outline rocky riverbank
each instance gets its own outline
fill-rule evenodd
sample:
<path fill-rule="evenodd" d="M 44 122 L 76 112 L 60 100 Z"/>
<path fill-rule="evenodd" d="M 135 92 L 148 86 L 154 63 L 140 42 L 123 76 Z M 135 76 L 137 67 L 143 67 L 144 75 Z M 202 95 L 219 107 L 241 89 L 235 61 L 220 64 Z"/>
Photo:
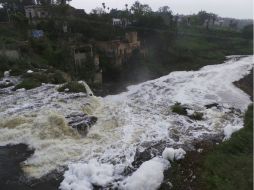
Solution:
<path fill-rule="evenodd" d="M 223 144 L 222 139 L 223 141 L 223 135 L 218 135 L 199 142 L 194 142 L 193 145 L 195 147 L 194 150 L 188 151 L 185 158 L 173 164 L 171 168 L 164 173 L 165 178 L 164 182 L 160 188 L 160 190 L 169 190 L 167 189 L 176 190 L 203 190 L 207 189 L 207 185 L 203 178 L 204 168 L 204 164 L 205 160 L 209 154 L 213 154 L 213 152 L 219 144 Z M 240 80 L 233 83 L 247 93 L 250 97 L 253 102 L 253 69 L 252 72 Z M 217 161 L 220 162 L 220 160 Z"/>

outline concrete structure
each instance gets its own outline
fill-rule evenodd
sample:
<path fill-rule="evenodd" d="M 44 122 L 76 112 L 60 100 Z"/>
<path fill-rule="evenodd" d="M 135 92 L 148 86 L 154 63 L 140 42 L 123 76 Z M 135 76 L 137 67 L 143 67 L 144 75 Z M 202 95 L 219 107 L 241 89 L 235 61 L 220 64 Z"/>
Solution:
<path fill-rule="evenodd" d="M 23 7 L 25 8 L 25 16 L 30 20 L 28 21 L 32 22 L 37 19 L 43 19 L 48 17 L 49 15 L 48 13 L 43 6 L 37 5 L 31 5 Z"/>
<path fill-rule="evenodd" d="M 127 20 L 129 19 L 125 19 L 113 18 L 112 21 L 112 25 L 118 27 L 126 28 L 128 24 L 129 26 L 130 22 Z"/>
<path fill-rule="evenodd" d="M 75 66 L 77 67 L 81 65 L 82 63 L 86 62 L 86 61 L 88 57 L 89 56 L 93 57 L 93 48 L 91 44 L 82 44 L 84 45 L 76 46 L 72 46 L 73 55 L 74 59 Z"/>
<path fill-rule="evenodd" d="M 94 77 L 93 82 L 95 84 L 102 84 L 103 83 L 103 79 L 102 70 L 98 70 L 100 71 L 96 72 Z"/>
<path fill-rule="evenodd" d="M 108 64 L 114 64 L 120 66 L 121 66 L 128 61 L 127 60 L 132 54 L 135 49 L 140 49 L 140 41 L 138 41 L 138 36 L 137 32 L 130 32 L 126 33 L 125 38 L 121 40 L 103 41 L 95 42 L 94 45 L 90 44 L 84 44 L 76 45 L 72 46 L 72 49 L 75 67 L 77 72 L 81 65 L 87 63 L 88 58 L 92 59 L 92 62 L 95 66 L 96 73 L 95 74 L 93 80 L 92 78 L 93 83 L 100 84 L 102 83 L 103 79 L 102 74 L 102 70 L 100 66 L 100 59 L 99 54 L 96 53 L 95 48 L 100 51 L 105 53 L 106 55 L 109 59 L 110 60 Z"/>
<path fill-rule="evenodd" d="M 67 33 L 68 31 L 68 27 L 67 23 L 65 23 L 63 24 L 63 28 L 62 28 L 64 33 Z"/>
<path fill-rule="evenodd" d="M 121 26 L 122 24 L 122 23 L 121 19 L 113 18 L 112 21 L 113 26 Z"/>
<path fill-rule="evenodd" d="M 96 42 L 96 47 L 100 50 L 106 53 L 106 54 L 110 59 L 111 57 L 111 62 L 117 65 L 122 65 L 126 60 L 132 53 L 134 50 L 140 48 L 140 41 L 138 41 L 138 39 L 137 32 L 128 32 L 127 34 L 126 32 L 125 38 L 124 40 L 120 40 L 106 41 Z"/>
<path fill-rule="evenodd" d="M 81 65 L 86 63 L 89 57 L 90 58 L 92 59 L 92 63 L 90 63 L 95 65 L 95 74 L 93 79 L 91 79 L 92 82 L 96 84 L 100 84 L 103 82 L 102 75 L 102 70 L 100 67 L 100 62 L 99 55 L 94 53 L 93 50 L 93 45 L 89 44 L 85 44 L 77 46 L 72 46 L 73 55 L 76 72 L 78 72 L 78 70 L 81 66 Z"/>

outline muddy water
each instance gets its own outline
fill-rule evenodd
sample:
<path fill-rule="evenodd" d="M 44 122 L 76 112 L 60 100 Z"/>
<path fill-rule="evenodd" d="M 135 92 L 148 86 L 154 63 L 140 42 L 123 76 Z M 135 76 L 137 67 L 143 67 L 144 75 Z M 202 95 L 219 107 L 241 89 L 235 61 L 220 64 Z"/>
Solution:
<path fill-rule="evenodd" d="M 21 144 L 17 145 L 1 147 L 0 148 L 0 184 L 1 190 L 46 190 L 44 189 L 50 190 L 54 190 L 58 189 L 58 187 L 62 179 L 63 178 L 51 178 L 43 181 L 28 181 L 24 175 L 20 164 L 33 154 L 34 151 L 29 149 L 27 145 Z"/>

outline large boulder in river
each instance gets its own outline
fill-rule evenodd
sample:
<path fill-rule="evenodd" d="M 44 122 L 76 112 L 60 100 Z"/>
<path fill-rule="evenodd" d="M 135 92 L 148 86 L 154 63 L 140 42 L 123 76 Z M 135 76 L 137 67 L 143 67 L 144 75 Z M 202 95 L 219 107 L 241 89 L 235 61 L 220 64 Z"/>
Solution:
<path fill-rule="evenodd" d="M 85 135 L 87 134 L 91 126 L 92 126 L 97 122 L 97 118 L 93 116 L 89 116 L 83 113 L 73 113 L 69 115 L 65 118 L 68 120 L 68 124 L 73 128 L 77 130 L 80 134 Z"/>

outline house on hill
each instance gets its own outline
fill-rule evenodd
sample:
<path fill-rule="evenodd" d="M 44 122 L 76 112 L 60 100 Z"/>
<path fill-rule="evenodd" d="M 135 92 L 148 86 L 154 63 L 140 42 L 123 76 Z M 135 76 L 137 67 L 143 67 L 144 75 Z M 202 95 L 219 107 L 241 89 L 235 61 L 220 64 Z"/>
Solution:
<path fill-rule="evenodd" d="M 29 5 L 24 7 L 25 9 L 25 15 L 29 20 L 29 22 L 33 22 L 37 19 L 43 19 L 49 17 L 49 15 L 48 11 L 45 9 L 46 8 L 40 5 Z"/>

